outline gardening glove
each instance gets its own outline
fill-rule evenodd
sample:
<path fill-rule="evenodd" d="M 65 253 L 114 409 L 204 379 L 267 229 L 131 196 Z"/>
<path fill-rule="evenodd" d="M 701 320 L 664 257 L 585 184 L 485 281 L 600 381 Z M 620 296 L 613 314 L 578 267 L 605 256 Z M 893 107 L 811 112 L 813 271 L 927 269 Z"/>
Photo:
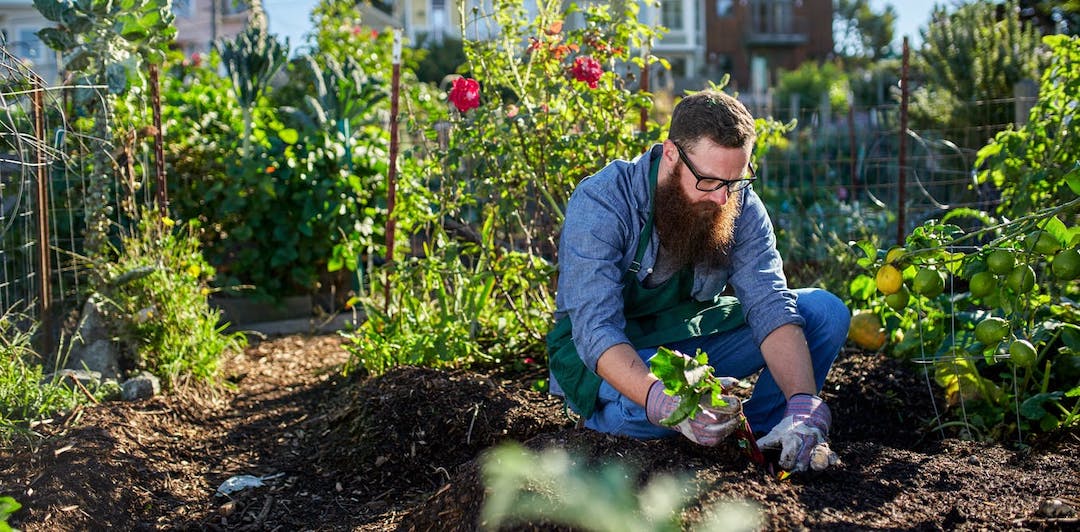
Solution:
<path fill-rule="evenodd" d="M 727 403 L 722 407 L 712 407 L 707 396 L 701 399 L 701 409 L 693 416 L 683 420 L 679 424 L 669 427 L 660 423 L 661 420 L 671 416 L 683 398 L 666 394 L 663 382 L 656 380 L 649 389 L 646 404 L 647 420 L 656 425 L 674 429 L 693 442 L 705 446 L 715 446 L 742 425 L 742 402 L 735 396 L 723 395 L 722 399 Z M 729 384 L 737 383 L 737 379 L 725 377 L 721 379 L 725 389 L 730 388 Z"/>
<path fill-rule="evenodd" d="M 784 417 L 769 433 L 757 441 L 761 448 L 780 448 L 779 466 L 789 471 L 802 472 L 808 470 L 821 471 L 840 462 L 839 458 L 829 447 L 827 440 L 828 433 L 831 423 L 831 414 L 829 408 L 819 396 L 804 393 L 793 395 L 788 401 Z"/>

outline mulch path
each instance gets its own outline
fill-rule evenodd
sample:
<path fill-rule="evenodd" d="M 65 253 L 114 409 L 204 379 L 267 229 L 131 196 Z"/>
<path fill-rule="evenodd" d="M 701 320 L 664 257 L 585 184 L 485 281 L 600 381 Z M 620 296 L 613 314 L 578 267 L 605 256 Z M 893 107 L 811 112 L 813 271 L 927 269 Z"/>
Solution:
<path fill-rule="evenodd" d="M 1078 515 L 1067 510 L 1080 508 L 1080 431 L 1073 428 L 1018 451 L 1015 445 L 978 443 L 942 436 L 927 426 L 935 410 L 922 373 L 892 359 L 855 351 L 843 352 L 823 394 L 834 411 L 833 445 L 844 465 L 824 473 L 778 481 L 745 459 L 733 444 L 705 450 L 681 439 L 643 442 L 572 428 L 558 401 L 531 388 L 540 370 L 512 375 L 479 371 L 400 368 L 379 377 L 341 376 L 339 369 L 348 356 L 338 335 L 312 336 L 295 335 L 260 340 L 225 363 L 232 390 L 189 389 L 141 402 L 86 406 L 35 428 L 44 438 L 0 448 L 0 495 L 11 495 L 24 506 L 9 521 L 22 530 L 172 529 L 237 530 L 476 530 L 485 495 L 480 463 L 484 453 L 501 442 L 516 441 L 533 450 L 565 449 L 582 467 L 600 469 L 615 461 L 625 466 L 629 481 L 641 486 L 669 474 L 681 479 L 689 500 L 682 513 L 683 523 L 702 523 L 717 504 L 746 502 L 759 512 L 759 528 L 770 530 L 1080 530 Z M 267 476 L 262 485 L 223 496 L 214 494 L 220 484 L 234 475 Z M 540 521 L 515 524 L 513 530 L 564 530 L 569 528 Z"/>

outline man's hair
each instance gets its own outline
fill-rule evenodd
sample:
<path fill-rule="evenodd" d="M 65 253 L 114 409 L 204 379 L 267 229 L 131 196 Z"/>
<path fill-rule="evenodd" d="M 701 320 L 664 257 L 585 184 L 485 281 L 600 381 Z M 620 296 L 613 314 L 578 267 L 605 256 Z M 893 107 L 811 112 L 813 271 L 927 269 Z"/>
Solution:
<path fill-rule="evenodd" d="M 674 107 L 668 138 L 681 146 L 686 147 L 695 143 L 702 138 L 707 138 L 723 147 L 738 148 L 752 145 L 756 138 L 754 119 L 742 103 L 728 94 L 713 90 L 705 90 L 685 97 Z"/>

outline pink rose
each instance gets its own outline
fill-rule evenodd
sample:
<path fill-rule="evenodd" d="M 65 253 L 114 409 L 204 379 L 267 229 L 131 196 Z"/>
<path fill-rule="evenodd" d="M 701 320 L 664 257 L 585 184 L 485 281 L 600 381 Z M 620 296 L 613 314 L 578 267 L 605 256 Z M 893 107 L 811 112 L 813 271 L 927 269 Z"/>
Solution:
<path fill-rule="evenodd" d="M 460 112 L 464 113 L 471 109 L 477 108 L 480 104 L 479 84 L 475 79 L 459 77 L 454 80 L 448 95 L 449 99 Z"/>
<path fill-rule="evenodd" d="M 580 56 L 575 59 L 571 72 L 574 78 L 579 81 L 587 83 L 591 89 L 595 89 L 599 80 L 603 74 L 603 70 L 599 62 L 588 56 Z"/>

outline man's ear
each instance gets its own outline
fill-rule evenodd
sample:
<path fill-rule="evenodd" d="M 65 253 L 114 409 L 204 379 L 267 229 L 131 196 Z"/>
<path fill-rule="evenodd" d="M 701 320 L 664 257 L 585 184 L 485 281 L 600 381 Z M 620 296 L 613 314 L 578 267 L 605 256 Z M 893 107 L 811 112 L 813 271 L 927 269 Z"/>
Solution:
<path fill-rule="evenodd" d="M 674 164 L 679 158 L 676 146 L 672 140 L 667 139 L 662 142 L 663 150 L 663 155 L 669 164 Z"/>

